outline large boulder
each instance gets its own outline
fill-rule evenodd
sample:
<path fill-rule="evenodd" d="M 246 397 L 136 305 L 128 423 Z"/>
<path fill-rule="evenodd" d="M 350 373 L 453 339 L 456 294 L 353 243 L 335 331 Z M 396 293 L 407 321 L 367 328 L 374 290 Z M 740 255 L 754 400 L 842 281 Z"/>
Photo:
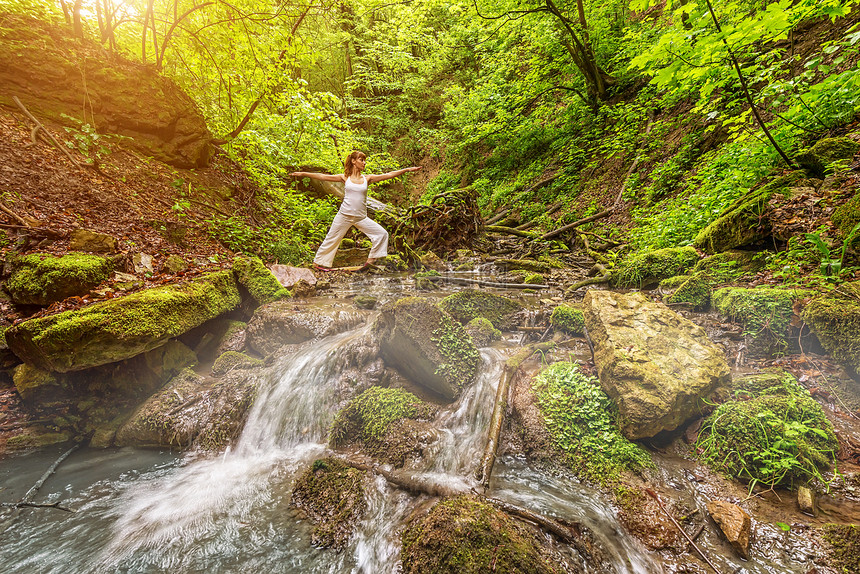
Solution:
<path fill-rule="evenodd" d="M 83 120 L 82 111 L 99 133 L 117 134 L 131 138 L 128 144 L 157 159 L 181 168 L 204 167 L 209 161 L 211 135 L 208 130 L 202 113 L 193 100 L 173 81 L 159 74 L 153 65 L 130 62 L 117 54 L 108 55 L 99 43 L 74 38 L 70 28 L 53 26 L 41 20 L 5 13 L 0 37 L 0 83 L 3 87 L 0 103 L 15 107 L 12 97 L 17 96 L 32 113 L 72 127 L 78 127 L 75 117 Z"/>
<path fill-rule="evenodd" d="M 380 343 L 381 354 L 387 364 L 394 367 L 415 383 L 420 384 L 453 401 L 473 379 L 479 366 L 480 356 L 473 342 L 464 329 L 429 298 L 409 297 L 383 306 L 372 329 L 375 336 Z"/>
<path fill-rule="evenodd" d="M 251 371 L 233 372 L 216 380 L 203 378 L 190 369 L 185 369 L 136 409 L 126 423 L 117 431 L 114 444 L 118 446 L 187 448 L 192 445 L 205 450 L 221 450 L 239 435 L 248 411 L 256 395 L 258 380 Z"/>
<path fill-rule="evenodd" d="M 209 320 L 237 307 L 240 302 L 240 295 L 232 271 L 223 271 L 209 274 L 185 283 L 149 289 L 119 298 L 108 300 L 80 309 L 28 320 L 6 330 L 6 338 L 10 348 L 25 362 L 48 371 L 65 372 L 76 371 L 123 360 L 159 347 L 168 341 Z"/>
<path fill-rule="evenodd" d="M 640 293 L 628 294 L 590 290 L 583 301 L 586 326 L 593 345 L 595 362 L 602 388 L 618 405 L 622 431 L 630 439 L 648 438 L 664 430 L 673 430 L 698 412 L 699 401 L 730 380 L 730 371 L 722 351 L 707 338 L 704 330 L 662 305 L 651 302 Z"/>
<path fill-rule="evenodd" d="M 830 294 L 820 296 L 812 300 L 803 310 L 802 318 L 816 336 L 826 351 L 837 360 L 851 367 L 856 373 L 860 373 L 860 302 L 860 281 L 844 284 Z"/>
<path fill-rule="evenodd" d="M 258 257 L 249 257 L 238 256 L 234 258 L 232 267 L 238 283 L 253 299 L 259 305 L 270 303 L 277 300 L 287 298 L 291 296 L 290 292 L 282 286 L 280 282 Z"/>
<path fill-rule="evenodd" d="M 68 297 L 85 295 L 110 277 L 115 265 L 113 260 L 98 256 L 72 252 L 60 257 L 49 254 L 37 253 L 27 255 L 13 260 L 12 264 L 14 270 L 4 286 L 16 304 L 45 306 Z"/>
<path fill-rule="evenodd" d="M 311 308 L 304 306 L 298 306 L 293 302 L 281 300 L 259 307 L 255 312 L 246 329 L 246 343 L 251 349 L 264 356 L 272 354 L 285 345 L 301 343 L 310 340 L 336 334 L 357 327 L 364 319 L 365 315 L 351 307 L 343 309 L 333 308 Z"/>

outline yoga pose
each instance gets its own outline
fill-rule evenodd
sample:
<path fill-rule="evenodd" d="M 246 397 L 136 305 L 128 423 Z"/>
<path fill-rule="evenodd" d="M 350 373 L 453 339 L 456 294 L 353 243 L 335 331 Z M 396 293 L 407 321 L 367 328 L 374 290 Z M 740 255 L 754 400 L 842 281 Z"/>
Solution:
<path fill-rule="evenodd" d="M 384 228 L 367 216 L 366 200 L 368 184 L 397 177 L 407 172 L 418 171 L 421 167 L 410 167 L 378 175 L 361 175 L 366 165 L 366 156 L 363 152 L 353 151 L 345 161 L 344 173 L 335 175 L 309 172 L 292 172 L 291 176 L 312 178 L 325 181 L 344 182 L 344 198 L 328 232 L 314 257 L 314 267 L 321 271 L 330 271 L 340 242 L 353 225 L 370 238 L 372 247 L 367 260 L 360 270 L 366 270 L 379 258 L 386 256 L 389 234 Z"/>

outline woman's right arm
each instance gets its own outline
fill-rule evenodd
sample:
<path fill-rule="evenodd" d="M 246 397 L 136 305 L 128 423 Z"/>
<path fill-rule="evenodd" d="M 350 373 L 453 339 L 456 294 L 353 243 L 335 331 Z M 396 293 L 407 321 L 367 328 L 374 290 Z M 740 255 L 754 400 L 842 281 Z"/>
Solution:
<path fill-rule="evenodd" d="M 308 177 L 314 179 L 326 181 L 343 182 L 343 174 L 329 174 L 309 172 L 293 172 L 288 175 L 296 177 Z"/>

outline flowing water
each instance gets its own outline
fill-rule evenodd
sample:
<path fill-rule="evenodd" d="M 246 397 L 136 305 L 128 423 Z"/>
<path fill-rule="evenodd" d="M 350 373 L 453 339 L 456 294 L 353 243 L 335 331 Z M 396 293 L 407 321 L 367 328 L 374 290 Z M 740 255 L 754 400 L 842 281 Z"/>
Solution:
<path fill-rule="evenodd" d="M 363 328 L 302 346 L 271 368 L 235 447 L 220 455 L 177 455 L 129 449 L 98 451 L 76 451 L 42 487 L 38 502 L 58 502 L 74 510 L 73 514 L 53 509 L 23 509 L 0 543 L 0 573 L 195 572 L 240 572 L 387 573 L 398 571 L 399 532 L 415 509 L 429 500 L 392 488 L 380 477 L 372 478 L 366 491 L 368 510 L 346 549 L 341 553 L 310 547 L 310 525 L 288 507 L 293 480 L 315 459 L 327 455 L 326 432 L 336 409 L 337 355 L 342 347 L 367 331 Z M 611 569 L 620 574 L 660 572 L 662 567 L 634 540 L 623 534 L 605 497 L 571 480 L 548 476 L 513 458 L 498 461 L 489 495 L 550 516 L 587 525 L 610 557 Z M 476 383 L 455 403 L 438 415 L 439 438 L 423 468 L 414 469 L 417 475 L 464 493 L 475 486 L 472 474 L 481 456 L 504 357 L 500 350 L 483 349 L 483 367 Z M 58 454 L 46 451 L 28 455 L 12 456 L 0 461 L 0 502 L 18 500 Z"/>

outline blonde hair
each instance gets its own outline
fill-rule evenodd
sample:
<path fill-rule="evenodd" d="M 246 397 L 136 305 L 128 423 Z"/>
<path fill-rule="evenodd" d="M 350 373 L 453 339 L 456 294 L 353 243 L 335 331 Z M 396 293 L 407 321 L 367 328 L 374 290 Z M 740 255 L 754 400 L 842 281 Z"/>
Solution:
<path fill-rule="evenodd" d="M 360 151 L 353 151 L 347 158 L 344 165 L 344 175 L 348 178 L 352 176 L 355 170 L 354 162 L 358 159 L 362 159 L 362 160 L 366 158 L 366 154 Z"/>

